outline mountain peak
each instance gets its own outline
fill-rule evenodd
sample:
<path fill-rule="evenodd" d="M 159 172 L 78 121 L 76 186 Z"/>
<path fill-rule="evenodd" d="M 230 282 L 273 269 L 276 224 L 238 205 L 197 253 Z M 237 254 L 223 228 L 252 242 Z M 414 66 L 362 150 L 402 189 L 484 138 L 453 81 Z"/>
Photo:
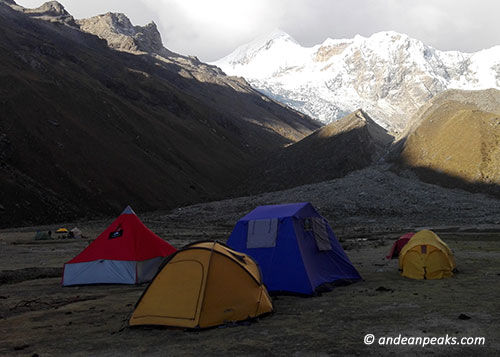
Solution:
<path fill-rule="evenodd" d="M 267 50 L 279 43 L 288 43 L 293 44 L 297 46 L 300 46 L 294 38 L 284 31 L 280 29 L 276 29 L 271 32 L 256 38 L 256 39 L 245 45 L 241 46 L 248 49 L 263 50 L 263 49 Z"/>
<path fill-rule="evenodd" d="M 39 11 L 50 12 L 59 15 L 68 15 L 69 13 L 67 12 L 62 4 L 56 1 L 49 1 L 42 4 L 39 8 L 35 9 Z"/>
<path fill-rule="evenodd" d="M 136 32 L 135 28 L 128 17 L 124 13 L 107 12 L 107 13 L 99 15 L 94 16 L 90 18 L 78 20 L 81 26 L 81 27 L 85 27 L 85 30 L 90 28 L 99 33 L 110 32 L 117 34 L 121 34 L 129 36 L 133 36 Z"/>
<path fill-rule="evenodd" d="M 169 51 L 163 46 L 160 34 L 155 23 L 151 22 L 144 26 L 133 25 L 128 17 L 122 13 L 118 13 L 108 12 L 108 13 L 96 16 L 86 19 L 78 20 L 78 23 L 83 31 L 93 34 L 107 41 L 109 46 L 117 50 L 129 52 L 144 52 L 158 54 L 165 57 L 172 55 L 173 53 Z"/>
<path fill-rule="evenodd" d="M 420 48 L 428 47 L 419 40 L 409 37 L 411 36 L 394 31 L 383 31 L 381 32 L 375 33 L 366 39 L 372 43 L 377 44 L 386 44 L 387 47 L 393 46 L 395 44 L 399 43 L 403 44 L 403 42 L 406 46 L 410 45 Z"/>
<path fill-rule="evenodd" d="M 13 1 L 4 1 L 5 3 L 15 10 L 22 12 L 33 18 L 36 18 L 52 22 L 62 23 L 69 26 L 76 27 L 75 21 L 72 15 L 68 13 L 62 4 L 56 1 L 50 1 L 46 2 L 37 8 L 29 9 L 18 5 Z"/>
<path fill-rule="evenodd" d="M 378 141 L 382 141 L 386 144 L 394 139 L 388 134 L 386 130 L 379 125 L 362 109 L 358 109 L 351 113 L 334 122 L 330 123 L 317 131 L 318 135 L 322 137 L 329 137 L 333 135 L 338 135 L 339 133 L 351 131 L 355 129 L 367 128 L 369 133 L 373 135 Z"/>
<path fill-rule="evenodd" d="M 278 40 L 278 39 L 292 42 L 297 43 L 297 41 L 290 35 L 286 32 L 278 28 L 263 36 L 259 39 L 268 40 Z"/>
<path fill-rule="evenodd" d="M 125 14 L 121 13 L 108 12 L 104 14 L 92 17 L 92 18 L 101 19 L 105 21 L 109 25 L 111 29 L 120 33 L 133 33 L 133 26 L 129 18 Z"/>
<path fill-rule="evenodd" d="M 372 39 L 376 39 L 378 38 L 385 39 L 409 39 L 410 37 L 405 34 L 392 30 L 388 30 L 384 31 L 380 31 L 373 34 L 368 38 Z"/>
<path fill-rule="evenodd" d="M 296 56 L 300 54 L 302 47 L 287 33 L 280 29 L 276 29 L 268 34 L 261 36 L 250 42 L 239 47 L 233 52 L 227 56 L 213 63 L 218 66 L 224 67 L 225 72 L 232 75 L 234 71 L 231 68 L 244 66 L 251 63 L 257 71 L 264 71 L 269 70 L 275 71 L 275 67 L 279 68 L 290 67 L 297 58 Z"/>
<path fill-rule="evenodd" d="M 326 124 L 339 119 L 360 107 L 373 118 L 375 122 L 394 133 L 401 132 L 417 109 L 435 95 L 449 88 L 472 89 L 500 88 L 500 79 L 498 75 L 500 46 L 470 54 L 453 51 L 440 51 L 404 34 L 394 31 L 381 31 L 366 37 L 358 35 L 350 39 L 327 39 L 321 44 L 310 47 L 302 47 L 294 42 L 287 41 L 286 33 L 277 31 L 264 38 L 243 46 L 224 58 L 215 62 L 225 73 L 243 77 L 258 90 L 275 99 Z"/>

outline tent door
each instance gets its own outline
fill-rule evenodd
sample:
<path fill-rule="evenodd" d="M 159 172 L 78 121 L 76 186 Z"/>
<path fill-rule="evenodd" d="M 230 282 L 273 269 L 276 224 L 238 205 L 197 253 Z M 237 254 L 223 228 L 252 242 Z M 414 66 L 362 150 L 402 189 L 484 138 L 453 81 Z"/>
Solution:
<path fill-rule="evenodd" d="M 143 305 L 148 307 L 138 315 L 153 315 L 166 318 L 185 319 L 195 320 L 197 316 L 198 306 L 200 302 L 201 290 L 204 277 L 203 266 L 200 262 L 192 260 L 187 260 L 170 263 L 157 275 L 149 289 L 149 294 L 144 297 Z M 180 276 L 184 277 L 181 279 L 177 278 Z M 164 303 L 168 300 L 168 304 Z"/>

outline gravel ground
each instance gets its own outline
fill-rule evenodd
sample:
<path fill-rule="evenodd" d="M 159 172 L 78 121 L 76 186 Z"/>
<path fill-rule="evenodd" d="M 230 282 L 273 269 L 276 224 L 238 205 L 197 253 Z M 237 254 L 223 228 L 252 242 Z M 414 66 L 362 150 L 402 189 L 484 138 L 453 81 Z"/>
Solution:
<path fill-rule="evenodd" d="M 373 354 L 497 355 L 500 345 L 497 337 L 500 326 L 498 297 L 500 293 L 500 206 L 498 200 L 484 195 L 445 189 L 417 181 L 410 177 L 399 177 L 382 166 L 354 172 L 344 178 L 289 190 L 186 207 L 167 212 L 152 212 L 138 215 L 151 229 L 177 247 L 199 239 L 226 240 L 236 220 L 257 205 L 310 200 L 330 222 L 354 265 L 363 277 L 363 281 L 311 298 L 280 296 L 272 299 L 277 312 L 250 323 L 195 332 L 172 329 L 126 328 L 126 322 L 145 286 L 87 286 L 64 288 L 60 286 L 62 264 L 87 246 L 111 221 L 65 222 L 65 226 L 78 225 L 88 238 L 68 240 L 33 241 L 34 230 L 54 229 L 56 226 L 15 228 L 0 231 L 0 355 L 41 356 L 177 355 L 360 355 Z M 453 278 L 433 281 L 416 281 L 399 276 L 396 260 L 383 259 L 400 233 L 421 227 L 431 228 L 438 232 L 454 251 L 459 271 Z M 378 344 L 379 338 L 385 336 L 396 337 L 400 334 L 407 337 L 486 337 L 483 346 L 390 346 Z M 362 341 L 367 334 L 374 334 L 376 342 L 369 346 Z"/>

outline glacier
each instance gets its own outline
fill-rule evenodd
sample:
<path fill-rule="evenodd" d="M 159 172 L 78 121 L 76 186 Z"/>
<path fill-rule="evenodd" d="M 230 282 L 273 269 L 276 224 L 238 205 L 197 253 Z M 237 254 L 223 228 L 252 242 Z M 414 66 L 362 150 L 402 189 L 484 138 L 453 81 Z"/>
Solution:
<path fill-rule="evenodd" d="M 474 53 L 465 53 L 457 51 L 440 51 L 406 35 L 393 31 L 378 32 L 369 37 L 357 35 L 351 39 L 326 39 L 323 43 L 310 47 L 303 47 L 287 33 L 281 30 L 277 30 L 240 47 L 230 54 L 212 63 L 229 75 L 243 77 L 256 89 L 270 97 L 327 124 L 340 118 L 358 109 L 363 109 L 381 126 L 396 134 L 402 131 L 413 114 L 423 104 L 437 94 L 448 89 L 481 90 L 491 88 L 500 89 L 500 45 Z"/>

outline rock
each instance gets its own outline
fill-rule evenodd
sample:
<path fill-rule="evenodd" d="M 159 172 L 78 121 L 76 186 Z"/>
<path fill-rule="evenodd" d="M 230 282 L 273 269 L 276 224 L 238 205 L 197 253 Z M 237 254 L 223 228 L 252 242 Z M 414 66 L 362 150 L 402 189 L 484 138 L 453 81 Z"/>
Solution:
<path fill-rule="evenodd" d="M 144 26 L 134 26 L 125 14 L 108 12 L 108 13 L 76 21 L 83 31 L 93 34 L 107 41 L 109 47 L 117 50 L 134 53 L 139 52 L 144 52 L 153 54 L 157 54 L 163 57 L 177 56 L 174 53 L 168 50 L 163 46 L 160 34 L 155 23 L 152 22 Z"/>
<path fill-rule="evenodd" d="M 73 27 L 77 27 L 74 19 L 65 9 L 63 5 L 56 1 L 50 1 L 41 5 L 40 7 L 32 9 L 22 9 L 22 11 L 34 18 L 38 18 L 44 20 L 52 22 L 57 22 Z"/>
<path fill-rule="evenodd" d="M 24 345 L 18 345 L 13 347 L 14 351 L 20 351 L 25 349 L 29 347 L 31 345 L 27 344 L 22 344 Z"/>

